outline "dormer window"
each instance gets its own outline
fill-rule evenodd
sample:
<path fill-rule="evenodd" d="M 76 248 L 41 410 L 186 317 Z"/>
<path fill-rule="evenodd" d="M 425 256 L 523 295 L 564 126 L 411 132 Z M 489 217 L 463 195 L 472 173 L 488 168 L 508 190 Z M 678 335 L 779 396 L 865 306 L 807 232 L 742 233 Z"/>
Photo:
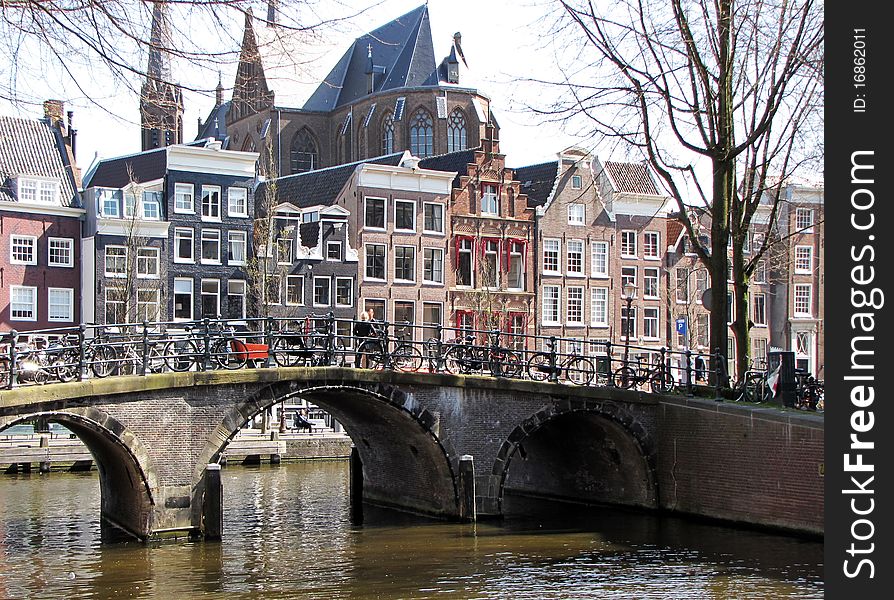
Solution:
<path fill-rule="evenodd" d="M 20 202 L 31 203 L 55 203 L 59 200 L 60 188 L 59 181 L 28 178 L 18 178 L 18 198 Z"/>

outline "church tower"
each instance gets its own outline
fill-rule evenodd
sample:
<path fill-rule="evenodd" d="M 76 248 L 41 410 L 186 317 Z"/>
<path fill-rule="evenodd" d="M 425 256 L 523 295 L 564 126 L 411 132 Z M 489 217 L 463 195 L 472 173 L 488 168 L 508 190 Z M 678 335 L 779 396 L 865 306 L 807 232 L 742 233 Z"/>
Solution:
<path fill-rule="evenodd" d="M 149 150 L 183 142 L 183 98 L 180 86 L 172 82 L 169 52 L 172 43 L 166 3 L 160 1 L 154 3 L 146 82 L 142 86 L 140 103 L 142 150 Z"/>

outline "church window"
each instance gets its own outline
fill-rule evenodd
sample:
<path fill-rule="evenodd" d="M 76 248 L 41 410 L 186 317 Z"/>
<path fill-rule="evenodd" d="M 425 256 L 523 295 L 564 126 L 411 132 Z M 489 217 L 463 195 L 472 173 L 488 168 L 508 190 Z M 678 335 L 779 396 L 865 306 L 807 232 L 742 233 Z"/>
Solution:
<path fill-rule="evenodd" d="M 387 112 L 382 119 L 382 154 L 386 155 L 394 153 L 394 124 L 393 115 L 391 112 Z"/>
<path fill-rule="evenodd" d="M 297 133 L 291 144 L 290 157 L 290 170 L 292 174 L 314 170 L 318 167 L 318 152 L 317 147 L 312 136 L 308 130 L 303 129 Z"/>
<path fill-rule="evenodd" d="M 410 123 L 410 151 L 413 156 L 424 158 L 433 154 L 433 122 L 429 113 L 424 109 L 420 107 L 415 113 Z"/>
<path fill-rule="evenodd" d="M 461 109 L 455 109 L 450 115 L 447 126 L 447 153 L 466 149 L 467 145 L 467 139 L 465 119 Z"/>

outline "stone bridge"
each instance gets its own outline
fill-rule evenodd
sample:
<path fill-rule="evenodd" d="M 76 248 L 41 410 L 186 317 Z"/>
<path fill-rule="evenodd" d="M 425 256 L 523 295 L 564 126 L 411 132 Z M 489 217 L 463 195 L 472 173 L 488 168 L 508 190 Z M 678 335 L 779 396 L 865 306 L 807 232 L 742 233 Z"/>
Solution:
<path fill-rule="evenodd" d="M 776 414 L 708 400 L 672 398 L 614 388 L 596 388 L 498 378 L 327 367 L 290 368 L 173 373 L 122 377 L 0 391 L 0 429 L 39 417 L 65 425 L 86 444 L 94 456 L 100 476 L 102 521 L 108 531 L 123 531 L 142 540 L 176 533 L 199 536 L 219 531 L 208 515 L 219 511 L 219 475 L 212 466 L 245 422 L 271 405 L 300 396 L 330 412 L 352 437 L 362 469 L 362 500 L 440 518 L 465 519 L 500 516 L 505 513 L 507 491 L 596 504 L 605 503 L 650 509 L 665 509 L 815 533 L 823 531 L 822 420 L 816 416 Z"/>

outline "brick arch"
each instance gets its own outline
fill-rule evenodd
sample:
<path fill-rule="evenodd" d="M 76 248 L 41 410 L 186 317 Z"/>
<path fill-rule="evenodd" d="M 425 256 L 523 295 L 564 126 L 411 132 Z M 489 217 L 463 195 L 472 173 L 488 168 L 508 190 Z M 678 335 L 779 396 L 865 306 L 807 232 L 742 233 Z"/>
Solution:
<path fill-rule="evenodd" d="M 103 519 L 139 538 L 146 539 L 152 532 L 152 510 L 156 503 L 155 495 L 159 488 L 159 479 L 147 449 L 138 437 L 119 421 L 104 411 L 91 407 L 60 410 L 42 411 L 0 420 L 0 431 L 21 422 L 40 418 L 63 424 L 79 438 L 91 452 L 99 472 L 101 495 L 101 512 Z"/>
<path fill-rule="evenodd" d="M 651 508 L 657 507 L 658 492 L 657 461 L 657 443 L 652 434 L 644 428 L 633 414 L 621 405 L 610 402 L 590 403 L 585 407 L 559 404 L 542 409 L 515 427 L 501 445 L 491 471 L 489 488 L 496 491 L 496 497 L 491 499 L 497 507 L 499 514 L 503 514 L 504 498 L 507 480 L 513 460 L 528 460 L 523 444 L 551 430 L 553 436 L 570 444 L 583 444 L 586 440 L 582 434 L 582 429 L 598 427 L 626 449 L 627 455 L 614 457 L 620 460 L 627 460 L 637 471 L 634 475 L 642 476 L 643 494 L 625 499 L 583 498 L 576 499 L 598 502 L 625 504 Z M 568 460 L 568 464 L 550 464 L 553 473 L 561 474 L 563 469 L 570 469 L 580 465 Z M 555 494 L 540 493 L 537 495 L 563 497 Z M 578 459 L 582 454 L 571 453 Z"/>
<path fill-rule="evenodd" d="M 375 468 L 376 472 L 370 474 L 370 479 L 387 470 L 400 473 L 409 479 L 394 478 L 393 484 L 407 486 L 396 497 L 416 499 L 418 512 L 446 517 L 457 517 L 459 505 L 455 462 L 458 458 L 450 443 L 440 438 L 437 431 L 438 417 L 420 405 L 412 394 L 387 384 L 358 382 L 348 383 L 309 381 L 287 381 L 265 386 L 229 410 L 213 432 L 196 465 L 194 480 L 198 481 L 207 463 L 216 462 L 229 442 L 249 419 L 273 405 L 295 397 L 306 398 L 334 415 L 352 438 L 367 472 L 367 467 Z M 405 445 L 412 454 L 399 455 L 397 450 Z M 365 492 L 372 489 L 367 482 L 364 486 Z M 414 490 L 414 477 L 418 484 Z M 430 499 L 430 506 L 423 506 Z"/>

